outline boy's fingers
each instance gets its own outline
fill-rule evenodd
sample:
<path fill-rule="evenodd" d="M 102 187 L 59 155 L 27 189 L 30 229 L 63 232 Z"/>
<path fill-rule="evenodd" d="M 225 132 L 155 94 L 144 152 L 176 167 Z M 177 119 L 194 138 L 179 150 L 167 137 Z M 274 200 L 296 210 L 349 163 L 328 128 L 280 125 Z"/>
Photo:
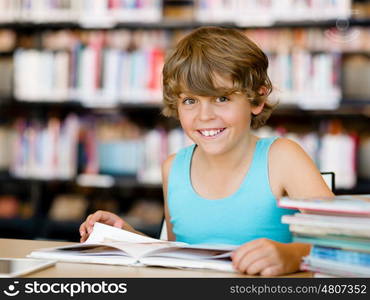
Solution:
<path fill-rule="evenodd" d="M 260 247 L 258 240 L 254 240 L 254 241 L 249 242 L 236 249 L 232 254 L 232 259 L 233 263 L 235 266 L 239 265 L 239 264 L 242 259 L 247 253 L 251 252 Z"/>
<path fill-rule="evenodd" d="M 103 211 L 98 211 L 94 216 L 95 223 L 97 221 L 98 221 L 108 225 L 114 226 L 115 222 L 119 219 L 115 214 L 109 212 Z"/>
<path fill-rule="evenodd" d="M 114 220 L 113 215 L 108 212 L 102 211 L 100 210 L 96 212 L 88 217 L 88 223 L 91 227 L 92 226 L 97 222 L 101 222 L 108 225 L 113 225 Z"/>
<path fill-rule="evenodd" d="M 80 226 L 79 231 L 81 236 L 85 235 L 86 233 L 86 226 L 84 221 Z"/>
<path fill-rule="evenodd" d="M 81 224 L 79 231 L 81 236 L 80 241 L 80 242 L 84 242 L 87 239 L 88 235 L 87 235 L 85 222 Z"/>
<path fill-rule="evenodd" d="M 262 270 L 261 273 L 262 276 L 276 276 L 283 273 L 281 266 L 277 265 L 272 265 Z"/>
<path fill-rule="evenodd" d="M 245 252 L 244 255 L 240 258 L 238 262 L 234 261 L 234 258 L 233 260 L 233 264 L 234 268 L 242 272 L 245 272 L 249 274 L 249 269 L 255 262 L 260 260 L 266 257 L 266 253 L 265 253 L 264 249 L 258 249 L 249 252 Z M 255 274 L 257 273 L 253 273 L 251 274 Z"/>
<path fill-rule="evenodd" d="M 122 228 L 124 224 L 124 221 L 121 219 L 119 219 L 115 221 L 113 225 L 115 227 Z"/>
<path fill-rule="evenodd" d="M 264 257 L 262 258 L 257 260 L 252 263 L 246 268 L 243 270 L 241 271 L 247 274 L 252 275 L 261 274 L 265 269 L 270 267 L 272 266 L 272 262 L 266 257 Z"/>
<path fill-rule="evenodd" d="M 96 219 L 97 221 L 100 215 L 99 211 L 93 214 L 90 214 L 87 219 L 87 223 L 88 227 L 91 226 L 93 226 L 96 221 Z"/>
<path fill-rule="evenodd" d="M 86 219 L 80 226 L 79 230 L 81 237 L 81 242 L 85 241 L 91 233 L 93 229 L 94 224 L 97 222 L 101 222 L 108 225 L 114 226 L 120 228 L 122 228 L 124 224 L 124 221 L 120 218 L 114 214 L 104 211 L 100 210 L 93 213 L 95 214 L 90 214 Z"/>
<path fill-rule="evenodd" d="M 93 214 L 89 215 L 86 221 L 87 234 L 88 233 L 89 235 L 92 231 L 93 227 L 95 223 L 96 222 L 100 220 L 101 216 L 101 212 L 99 211 Z"/>

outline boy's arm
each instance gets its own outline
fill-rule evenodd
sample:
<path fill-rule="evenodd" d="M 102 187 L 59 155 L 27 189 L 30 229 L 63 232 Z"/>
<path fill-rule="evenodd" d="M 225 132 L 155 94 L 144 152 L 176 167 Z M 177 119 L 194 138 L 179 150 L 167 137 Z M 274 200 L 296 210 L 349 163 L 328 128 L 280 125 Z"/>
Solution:
<path fill-rule="evenodd" d="M 164 206 L 165 220 L 167 228 L 167 232 L 168 240 L 171 241 L 175 241 L 176 239 L 175 235 L 173 233 L 172 229 L 172 225 L 170 222 L 170 218 L 167 201 L 167 199 L 168 177 L 172 162 L 176 154 L 172 154 L 174 155 L 171 155 L 163 162 L 162 167 L 162 181 L 164 200 Z"/>

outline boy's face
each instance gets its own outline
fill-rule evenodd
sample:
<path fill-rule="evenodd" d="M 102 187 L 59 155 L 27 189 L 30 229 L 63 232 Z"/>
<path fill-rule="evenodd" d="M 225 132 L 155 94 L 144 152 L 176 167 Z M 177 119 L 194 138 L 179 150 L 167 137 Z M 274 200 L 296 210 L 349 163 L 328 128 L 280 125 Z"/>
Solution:
<path fill-rule="evenodd" d="M 178 113 L 180 122 L 185 133 L 205 152 L 214 155 L 225 153 L 241 145 L 248 139 L 250 130 L 251 114 L 257 114 L 262 111 L 263 105 L 256 107 L 251 105 L 245 94 L 237 93 L 221 97 L 209 97 L 192 95 L 181 93 L 178 102 Z M 215 85 L 221 87 L 232 88 L 232 80 L 221 77 L 216 75 L 215 81 Z"/>

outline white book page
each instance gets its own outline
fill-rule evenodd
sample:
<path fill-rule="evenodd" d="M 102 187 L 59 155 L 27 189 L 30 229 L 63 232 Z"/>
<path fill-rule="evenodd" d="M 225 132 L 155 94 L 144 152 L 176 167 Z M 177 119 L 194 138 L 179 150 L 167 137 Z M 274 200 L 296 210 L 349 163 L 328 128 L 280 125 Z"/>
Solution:
<path fill-rule="evenodd" d="M 157 251 L 151 253 L 149 257 L 169 257 L 181 259 L 199 260 L 204 259 L 215 259 L 230 258 L 232 252 L 230 251 L 205 250 L 181 248 L 176 249 L 170 248 L 172 249 L 164 249 Z"/>
<path fill-rule="evenodd" d="M 142 252 L 142 257 L 169 257 L 181 259 L 189 259 L 193 260 L 206 259 L 212 259 L 227 258 L 231 256 L 232 251 L 238 247 L 233 245 L 211 244 L 193 244 L 195 245 L 186 244 L 184 245 L 176 243 L 177 244 L 171 243 L 165 246 L 153 248 L 144 253 Z"/>
<path fill-rule="evenodd" d="M 93 230 L 89 237 L 85 242 L 87 244 L 91 244 L 100 243 L 107 239 L 116 241 L 136 243 L 146 243 L 161 242 L 161 240 L 156 239 L 144 236 L 137 234 L 121 229 L 111 226 L 96 222 L 94 225 Z"/>
<path fill-rule="evenodd" d="M 284 215 L 282 218 L 282 223 L 298 225 L 304 225 L 325 227 L 332 228 L 339 228 L 361 230 L 367 230 L 370 226 L 370 219 L 360 218 L 354 218 L 346 217 L 342 218 L 338 217 L 322 216 L 314 217 L 316 216 L 308 217 L 310 216 L 296 215 L 292 216 L 288 215 Z"/>
<path fill-rule="evenodd" d="M 66 252 L 66 253 L 59 251 L 49 251 L 34 251 L 26 257 L 30 257 L 44 259 L 54 259 L 60 261 L 70 262 L 85 263 L 103 264 L 118 265 L 136 265 L 138 264 L 136 259 L 131 257 L 119 255 L 112 255 L 107 256 L 101 255 L 77 255 Z"/>
<path fill-rule="evenodd" d="M 334 223 L 339 223 L 350 224 L 355 223 L 362 224 L 366 224 L 370 225 L 370 219 L 367 217 L 360 217 L 340 216 L 332 215 L 310 214 L 300 213 L 296 213 L 291 217 L 297 220 L 307 220 L 312 223 L 313 219 L 315 222 L 316 220 L 321 221 L 326 221 L 331 223 L 336 222 Z"/>
<path fill-rule="evenodd" d="M 186 269 L 191 268 L 209 269 L 223 271 L 231 272 L 235 272 L 230 261 L 226 259 L 215 260 L 209 259 L 190 260 L 168 257 L 145 257 L 140 260 L 141 263 L 148 266 L 157 266 L 175 268 L 182 268 Z"/>
<path fill-rule="evenodd" d="M 321 210 L 337 212 L 352 213 L 367 215 L 370 213 L 370 197 L 366 195 L 358 196 L 343 196 L 345 195 L 333 197 L 312 199 L 293 199 L 286 197 L 280 198 L 279 204 L 281 207 L 290 208 L 294 208 L 310 210 Z"/>

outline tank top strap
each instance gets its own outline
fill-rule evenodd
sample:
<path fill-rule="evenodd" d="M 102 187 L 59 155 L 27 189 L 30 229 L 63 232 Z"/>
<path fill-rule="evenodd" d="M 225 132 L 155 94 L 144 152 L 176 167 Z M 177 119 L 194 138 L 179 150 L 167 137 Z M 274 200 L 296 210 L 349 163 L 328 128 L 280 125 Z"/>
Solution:
<path fill-rule="evenodd" d="M 274 141 L 278 139 L 277 135 L 276 137 L 275 135 L 274 137 L 262 138 L 259 140 L 256 146 L 257 147 L 255 151 L 256 151 L 256 156 L 257 156 L 261 159 L 263 158 L 264 160 L 269 158 L 268 157 L 270 148 Z M 263 163 L 264 163 L 263 159 L 262 162 Z"/>
<path fill-rule="evenodd" d="M 192 144 L 190 146 L 183 148 L 177 152 L 175 157 L 172 162 L 169 174 L 168 185 L 167 192 L 168 190 L 168 199 L 171 192 L 177 189 L 184 189 L 184 187 L 188 187 L 190 183 L 190 166 L 193 152 L 196 145 Z"/>
<path fill-rule="evenodd" d="M 266 138 L 262 138 L 257 141 L 255 150 L 254 151 L 252 163 L 247 175 L 242 184 L 241 187 L 249 191 L 256 189 L 256 183 L 258 183 L 259 188 L 267 191 L 271 191 L 270 187 L 269 176 L 269 152 L 270 148 L 273 143 L 278 137 L 270 137 Z"/>

